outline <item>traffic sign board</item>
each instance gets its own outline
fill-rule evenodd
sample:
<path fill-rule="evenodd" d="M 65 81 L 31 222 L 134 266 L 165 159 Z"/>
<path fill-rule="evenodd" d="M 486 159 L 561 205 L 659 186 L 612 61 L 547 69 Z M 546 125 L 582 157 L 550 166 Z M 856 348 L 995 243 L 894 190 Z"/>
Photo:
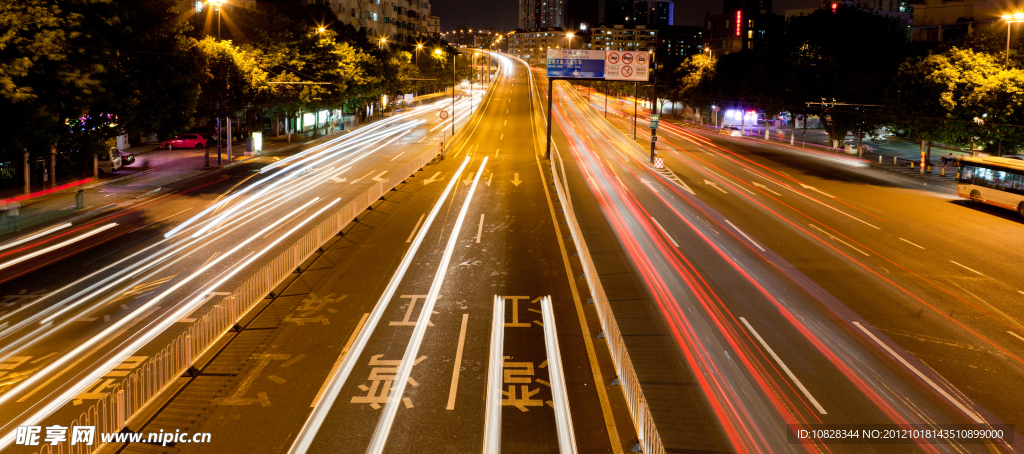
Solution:
<path fill-rule="evenodd" d="M 651 114 L 650 116 L 650 120 L 655 122 L 659 120 L 660 118 L 660 114 Z"/>
<path fill-rule="evenodd" d="M 605 62 L 604 79 L 609 80 L 640 81 L 647 81 L 649 78 L 649 70 L 650 56 L 648 52 L 644 51 L 609 51 Z"/>
<path fill-rule="evenodd" d="M 658 120 L 655 119 L 650 121 L 650 129 L 657 129 L 658 127 Z"/>
<path fill-rule="evenodd" d="M 655 158 L 654 161 L 655 168 L 659 169 L 664 168 L 664 162 L 663 158 Z"/>
<path fill-rule="evenodd" d="M 571 49 L 547 49 L 547 76 L 560 78 L 599 79 L 604 78 L 605 72 L 605 62 L 606 58 L 605 51 L 601 50 Z"/>
<path fill-rule="evenodd" d="M 446 110 L 442 110 L 438 112 L 441 119 L 445 119 L 448 118 L 448 113 Z"/>

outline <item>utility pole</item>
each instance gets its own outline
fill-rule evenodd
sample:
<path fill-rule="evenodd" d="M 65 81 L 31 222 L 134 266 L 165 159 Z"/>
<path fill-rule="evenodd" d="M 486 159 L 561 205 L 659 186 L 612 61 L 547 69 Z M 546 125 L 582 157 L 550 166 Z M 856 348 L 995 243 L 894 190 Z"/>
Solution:
<path fill-rule="evenodd" d="M 452 140 L 453 140 L 455 132 L 455 101 L 456 79 L 456 61 L 457 49 L 453 54 L 453 72 L 452 99 L 452 126 L 451 124 Z"/>
<path fill-rule="evenodd" d="M 660 116 L 660 110 L 658 107 L 658 99 L 657 90 L 658 86 L 657 79 L 657 74 L 655 71 L 654 76 L 652 102 L 652 112 L 650 117 L 651 129 L 651 141 L 650 162 L 653 164 L 657 155 L 656 147 L 657 137 L 657 122 Z M 653 70 L 657 70 L 657 63 L 652 62 L 651 66 Z"/>
<path fill-rule="evenodd" d="M 633 129 L 633 140 L 636 141 L 636 134 L 637 112 L 637 106 L 638 86 L 638 82 L 634 82 L 634 106 Z"/>

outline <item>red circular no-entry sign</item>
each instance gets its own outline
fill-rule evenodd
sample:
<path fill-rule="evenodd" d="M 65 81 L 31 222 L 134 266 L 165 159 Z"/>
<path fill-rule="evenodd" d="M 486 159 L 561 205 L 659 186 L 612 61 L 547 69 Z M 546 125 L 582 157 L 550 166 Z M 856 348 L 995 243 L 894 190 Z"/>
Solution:
<path fill-rule="evenodd" d="M 618 64 L 619 60 L 619 56 L 618 54 L 614 52 L 610 52 L 608 55 L 607 59 L 609 63 L 614 64 Z"/>
<path fill-rule="evenodd" d="M 642 53 L 637 55 L 636 59 L 638 64 L 642 65 L 646 65 L 647 61 L 647 55 L 646 55 Z"/>
<path fill-rule="evenodd" d="M 445 119 L 448 118 L 448 113 L 446 110 L 442 110 L 438 112 L 441 119 Z"/>
<path fill-rule="evenodd" d="M 632 54 L 626 53 L 622 55 L 622 62 L 625 64 L 632 64 L 633 60 L 633 58 Z"/>
<path fill-rule="evenodd" d="M 633 70 L 631 66 L 623 66 L 620 71 L 621 75 L 627 77 L 631 77 L 633 73 Z"/>

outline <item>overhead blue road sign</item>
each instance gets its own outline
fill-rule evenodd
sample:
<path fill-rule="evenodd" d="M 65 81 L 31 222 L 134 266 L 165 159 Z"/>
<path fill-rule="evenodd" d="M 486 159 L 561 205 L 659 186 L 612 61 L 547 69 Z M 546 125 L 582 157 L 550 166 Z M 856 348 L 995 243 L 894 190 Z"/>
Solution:
<path fill-rule="evenodd" d="M 605 51 L 601 50 L 569 49 L 547 49 L 547 76 L 561 78 L 598 79 L 604 78 L 605 64 Z"/>

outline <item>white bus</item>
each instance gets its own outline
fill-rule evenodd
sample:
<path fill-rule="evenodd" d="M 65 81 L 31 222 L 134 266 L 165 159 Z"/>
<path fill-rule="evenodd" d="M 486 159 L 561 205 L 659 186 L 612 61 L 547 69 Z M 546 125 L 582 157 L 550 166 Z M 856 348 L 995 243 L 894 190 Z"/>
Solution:
<path fill-rule="evenodd" d="M 972 158 L 968 157 L 962 160 L 957 176 L 958 182 L 958 195 L 975 201 L 1013 210 L 1024 216 L 1024 160 L 996 157 Z"/>

